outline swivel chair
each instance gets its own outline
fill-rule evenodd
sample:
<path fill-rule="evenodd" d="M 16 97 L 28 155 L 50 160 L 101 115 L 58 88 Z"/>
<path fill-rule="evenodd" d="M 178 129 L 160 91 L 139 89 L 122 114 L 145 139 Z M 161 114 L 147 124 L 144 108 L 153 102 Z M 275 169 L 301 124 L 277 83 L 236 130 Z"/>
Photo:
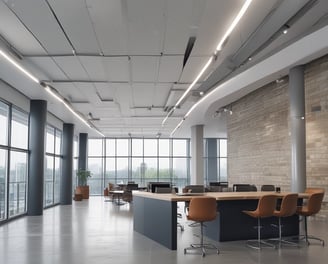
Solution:
<path fill-rule="evenodd" d="M 282 228 L 283 226 L 281 222 L 282 218 L 291 216 L 295 214 L 297 209 L 298 194 L 296 193 L 291 193 L 284 196 L 281 202 L 280 209 L 273 212 L 273 215 L 277 217 L 278 218 L 279 238 L 278 237 L 279 247 L 281 247 L 283 243 L 284 244 L 294 246 L 298 246 L 298 244 L 287 240 L 282 239 Z M 275 226 L 277 225 L 272 225 Z"/>
<path fill-rule="evenodd" d="M 258 202 L 257 209 L 253 211 L 249 211 L 245 210 L 242 212 L 252 217 L 257 219 L 257 226 L 256 226 L 258 233 L 258 239 L 248 240 L 246 243 L 247 246 L 256 249 L 260 250 L 263 244 L 263 246 L 275 248 L 275 245 L 272 244 L 265 241 L 261 239 L 261 218 L 269 217 L 273 216 L 274 211 L 276 207 L 276 204 L 277 196 L 273 195 L 265 195 L 260 198 Z"/>
<path fill-rule="evenodd" d="M 275 186 L 273 185 L 266 184 L 261 186 L 261 191 L 275 191 Z"/>
<path fill-rule="evenodd" d="M 189 209 L 189 213 L 187 217 L 188 220 L 199 222 L 201 231 L 200 242 L 199 244 L 191 244 L 190 247 L 184 249 L 184 254 L 191 250 L 199 250 L 203 257 L 205 257 L 206 249 L 215 249 L 218 255 L 219 254 L 219 250 L 215 245 L 211 244 L 204 244 L 204 222 L 211 221 L 215 219 L 217 214 L 217 207 L 216 198 L 210 197 L 200 196 L 202 197 L 196 197 L 191 199 Z"/>
<path fill-rule="evenodd" d="M 305 234 L 300 239 L 304 239 L 307 244 L 307 245 L 311 245 L 309 241 L 310 239 L 319 241 L 322 245 L 323 247 L 325 243 L 323 239 L 314 236 L 308 235 L 307 221 L 307 217 L 310 216 L 317 214 L 320 211 L 322 202 L 324 197 L 324 192 L 309 192 L 310 194 L 306 205 L 298 207 L 296 213 L 304 218 L 304 228 Z"/>

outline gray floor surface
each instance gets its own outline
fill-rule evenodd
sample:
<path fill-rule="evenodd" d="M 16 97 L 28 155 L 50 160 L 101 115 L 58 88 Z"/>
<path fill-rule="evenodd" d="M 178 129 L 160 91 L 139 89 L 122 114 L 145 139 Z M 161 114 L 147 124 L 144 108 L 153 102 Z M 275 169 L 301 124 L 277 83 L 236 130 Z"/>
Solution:
<path fill-rule="evenodd" d="M 307 246 L 303 245 L 298 248 L 284 247 L 280 249 L 264 249 L 259 251 L 245 247 L 245 241 L 225 242 L 215 243 L 220 247 L 221 254 L 208 254 L 203 259 L 201 255 L 190 254 L 184 255 L 183 249 L 193 242 L 197 242 L 199 238 L 193 234 L 199 232 L 198 227 L 188 227 L 189 222 L 184 217 L 182 221 L 185 227 L 185 231 L 178 230 L 178 251 L 172 251 L 147 238 L 133 230 L 133 205 L 129 204 L 118 206 L 111 202 L 105 202 L 104 197 L 91 197 L 90 199 L 64 206 L 58 206 L 45 210 L 43 216 L 32 216 L 20 218 L 0 226 L 0 264 L 50 264 L 89 263 L 106 264 L 110 263 L 121 264 L 133 263 L 138 264 L 157 264 L 184 263 L 193 264 L 206 263 L 210 264 L 219 263 L 229 264 L 234 263 L 242 263 L 246 264 L 263 263 L 268 264 L 295 263 L 299 264 L 310 263 L 319 264 L 328 263 L 328 248 L 317 244 Z M 328 218 L 324 215 L 309 220 L 309 233 L 320 236 L 328 242 Z M 183 204 L 178 208 L 183 212 Z"/>

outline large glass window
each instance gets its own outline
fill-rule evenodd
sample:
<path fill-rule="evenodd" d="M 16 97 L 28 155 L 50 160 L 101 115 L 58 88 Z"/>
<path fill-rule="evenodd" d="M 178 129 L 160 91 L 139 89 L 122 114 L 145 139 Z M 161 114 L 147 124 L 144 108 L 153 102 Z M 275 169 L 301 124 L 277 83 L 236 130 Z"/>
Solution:
<path fill-rule="evenodd" d="M 209 182 L 217 181 L 222 182 L 228 182 L 227 175 L 227 139 L 222 139 L 210 138 L 208 139 L 204 139 L 204 173 L 205 177 L 204 178 L 205 184 L 209 184 Z"/>
<path fill-rule="evenodd" d="M 8 139 L 8 122 L 9 106 L 1 102 L 0 103 L 0 125 L 1 129 L 0 136 L 0 145 L 8 145 L 7 141 Z"/>
<path fill-rule="evenodd" d="M 23 149 L 27 149 L 28 147 L 28 115 L 12 107 L 11 133 L 11 147 L 14 147 Z"/>
<path fill-rule="evenodd" d="M 28 114 L 4 102 L 0 101 L 0 221 L 22 214 L 26 213 L 26 203 L 28 180 L 27 176 L 28 166 L 27 159 L 28 161 Z"/>
<path fill-rule="evenodd" d="M 218 139 L 217 142 L 219 156 L 218 157 L 218 171 L 219 179 L 222 183 L 223 180 L 224 182 L 228 181 L 227 176 L 227 139 Z"/>
<path fill-rule="evenodd" d="M 7 192 L 6 188 L 7 184 L 7 151 L 3 149 L 0 149 L 0 220 L 4 220 L 6 217 L 6 202 Z"/>
<path fill-rule="evenodd" d="M 190 168 L 189 139 L 167 139 L 149 138 L 145 139 L 139 138 L 121 138 L 117 139 L 113 138 L 109 139 L 89 139 L 88 146 L 89 150 L 88 163 L 88 168 L 91 172 L 93 176 L 89 179 L 90 191 L 91 194 L 102 194 L 103 188 L 108 186 L 108 183 L 121 184 L 129 181 L 133 181 L 141 186 L 147 186 L 148 181 L 160 181 L 171 182 L 177 186 L 181 187 L 187 184 L 189 180 Z M 99 153 L 106 153 L 103 156 Z M 101 148 L 104 144 L 105 149 Z"/>
<path fill-rule="evenodd" d="M 119 156 L 128 156 L 129 151 L 128 150 L 128 139 L 117 139 L 116 142 L 116 155 Z"/>
<path fill-rule="evenodd" d="M 24 152 L 10 151 L 10 160 L 9 183 L 9 217 L 24 213 L 26 210 L 26 197 L 27 189 L 26 191 L 27 183 L 27 153 Z"/>
<path fill-rule="evenodd" d="M 100 157 L 94 158 L 90 158 L 89 156 L 88 163 L 88 168 L 90 171 L 92 176 L 88 179 L 88 183 L 90 190 L 90 195 L 99 194 L 99 193 L 102 189 L 103 169 L 102 160 L 104 160 Z"/>
<path fill-rule="evenodd" d="M 46 153 L 45 162 L 44 185 L 44 206 L 47 207 L 56 204 L 60 202 L 60 187 L 61 165 L 61 152 L 62 132 L 56 128 L 55 128 L 47 124 L 46 129 Z"/>

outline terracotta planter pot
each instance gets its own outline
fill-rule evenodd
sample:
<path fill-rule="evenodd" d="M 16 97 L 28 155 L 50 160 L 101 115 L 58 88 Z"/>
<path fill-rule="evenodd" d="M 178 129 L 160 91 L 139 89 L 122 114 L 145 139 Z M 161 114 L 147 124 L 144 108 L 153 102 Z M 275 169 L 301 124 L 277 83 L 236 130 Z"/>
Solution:
<path fill-rule="evenodd" d="M 76 192 L 81 193 L 83 197 L 83 199 L 89 199 L 89 186 L 87 185 L 85 186 L 77 186 L 76 188 Z"/>

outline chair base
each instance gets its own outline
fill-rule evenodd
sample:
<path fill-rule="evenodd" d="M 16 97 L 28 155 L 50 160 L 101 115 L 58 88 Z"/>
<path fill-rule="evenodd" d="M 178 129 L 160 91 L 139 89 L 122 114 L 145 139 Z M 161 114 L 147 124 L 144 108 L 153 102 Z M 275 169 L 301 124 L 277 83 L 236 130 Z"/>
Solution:
<path fill-rule="evenodd" d="M 268 240 L 271 242 L 272 240 L 272 242 L 276 242 L 279 248 L 282 248 L 280 247 L 284 246 L 299 247 L 299 243 L 287 240 L 288 239 L 278 238 L 273 238 Z"/>
<path fill-rule="evenodd" d="M 273 244 L 263 240 L 254 239 L 252 240 L 247 240 L 246 242 L 246 246 L 254 249 L 261 250 L 263 248 L 271 248 L 276 249 L 276 245 Z"/>
<path fill-rule="evenodd" d="M 325 246 L 325 241 L 322 239 L 321 238 L 309 235 L 308 236 L 302 235 L 300 236 L 299 236 L 295 238 L 293 238 L 293 240 L 297 240 L 298 242 L 299 243 L 303 241 L 305 242 L 307 246 L 312 245 L 314 244 L 309 242 L 311 241 L 309 240 L 314 240 L 320 242 L 321 245 L 324 246 Z M 317 242 L 316 244 L 318 244 Z"/>
<path fill-rule="evenodd" d="M 216 250 L 216 253 L 219 254 L 220 252 L 218 248 L 215 245 L 211 244 L 191 244 L 190 247 L 184 249 L 184 254 L 187 254 L 187 251 L 190 250 L 199 250 L 199 253 L 203 256 L 201 257 L 205 257 L 206 253 L 206 249 L 209 250 Z"/>

